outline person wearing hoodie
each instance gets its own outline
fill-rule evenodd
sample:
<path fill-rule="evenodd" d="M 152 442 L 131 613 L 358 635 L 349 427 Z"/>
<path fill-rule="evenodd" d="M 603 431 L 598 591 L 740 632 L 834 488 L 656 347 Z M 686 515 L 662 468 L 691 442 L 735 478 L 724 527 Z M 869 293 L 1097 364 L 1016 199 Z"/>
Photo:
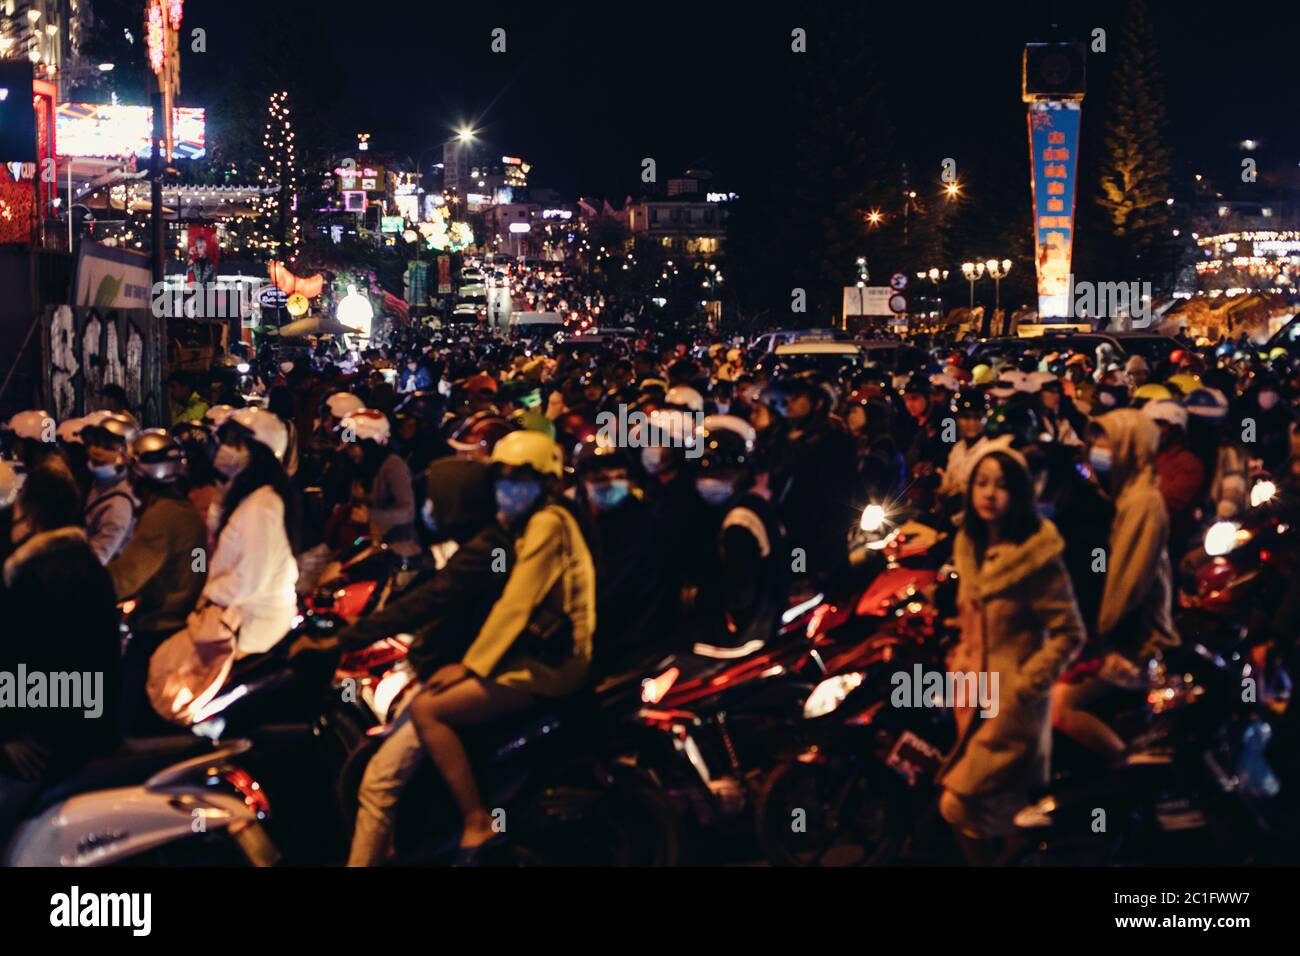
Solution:
<path fill-rule="evenodd" d="M 0 672 L 14 674 L 22 667 L 30 673 L 83 675 L 75 684 L 82 697 L 72 706 L 0 707 L 0 833 L 6 833 L 34 793 L 76 769 L 89 759 L 112 751 L 118 742 L 118 701 L 120 638 L 112 582 L 80 528 L 80 492 L 65 468 L 43 465 L 28 474 L 12 507 L 11 539 L 16 549 L 3 563 L 3 635 L 0 639 Z"/>
<path fill-rule="evenodd" d="M 1169 519 L 1154 467 L 1160 439 L 1156 424 L 1140 410 L 1119 408 L 1096 419 L 1090 434 L 1089 463 L 1101 487 L 1115 504 L 1115 514 L 1105 555 L 1105 582 L 1095 631 L 1105 653 L 1089 671 L 1075 675 L 1074 683 L 1061 683 L 1054 691 L 1053 716 L 1055 726 L 1074 740 L 1113 763 L 1121 761 L 1127 745 L 1114 730 L 1087 708 L 1116 690 L 1137 688 L 1146 663 L 1166 648 L 1180 644 L 1171 613 L 1173 574 L 1168 552 Z"/>
<path fill-rule="evenodd" d="M 1051 732 L 1050 701 L 1051 686 L 1085 644 L 1086 634 L 1063 559 L 1064 543 L 1054 524 L 1038 514 L 1026 459 L 1003 439 L 989 442 L 972 465 L 961 529 L 954 542 L 953 559 L 959 573 L 958 620 L 961 636 L 946 665 L 955 674 L 972 674 L 986 682 L 987 702 L 955 701 L 958 741 L 939 772 L 941 815 L 952 827 L 968 863 L 983 866 L 995 861 L 998 841 L 1011 833 L 1014 815 L 1031 801 L 1029 795 L 1049 782 Z"/>
<path fill-rule="evenodd" d="M 1177 401 L 1162 400 L 1145 403 L 1142 412 L 1156 424 L 1160 432 L 1159 447 L 1155 462 L 1158 483 L 1170 520 L 1170 551 L 1172 561 L 1181 558 L 1193 543 L 1190 539 L 1196 526 L 1200 503 L 1206 491 L 1205 469 L 1200 459 L 1187 445 L 1188 411 Z"/>
<path fill-rule="evenodd" d="M 439 542 L 446 561 L 431 578 L 372 615 L 358 621 L 327 642 L 302 637 L 290 648 L 290 657 L 312 651 L 341 652 L 363 648 L 393 634 L 410 633 L 413 637 L 407 659 L 415 671 L 417 685 L 426 681 L 443 665 L 460 660 L 503 591 L 513 559 L 512 539 L 496 520 L 496 508 L 488 467 L 481 462 L 448 457 L 431 463 L 426 473 L 428 495 L 421 520 Z M 358 809 L 348 866 L 378 866 L 390 854 L 393 822 L 402 789 L 424 759 L 424 750 L 407 713 L 402 710 L 385 741 L 368 764 L 358 794 Z M 399 707 L 407 706 L 416 694 L 409 692 Z"/>

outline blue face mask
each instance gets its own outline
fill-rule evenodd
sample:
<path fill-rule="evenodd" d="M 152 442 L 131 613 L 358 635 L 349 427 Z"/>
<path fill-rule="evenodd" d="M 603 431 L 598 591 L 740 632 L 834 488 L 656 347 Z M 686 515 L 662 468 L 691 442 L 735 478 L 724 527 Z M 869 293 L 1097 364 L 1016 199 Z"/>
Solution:
<path fill-rule="evenodd" d="M 541 493 L 541 485 L 535 480 L 518 481 L 500 478 L 495 484 L 495 496 L 498 510 L 504 513 L 511 521 L 527 512 L 535 503 Z"/>
<path fill-rule="evenodd" d="M 96 479 L 105 480 L 117 476 L 120 472 L 119 466 L 113 465 L 104 465 L 100 466 L 93 466 L 89 468 L 90 472 Z"/>
<path fill-rule="evenodd" d="M 625 479 L 616 479 L 611 481 L 597 484 L 588 483 L 586 487 L 587 495 L 593 506 L 599 512 L 606 512 L 615 509 L 626 500 L 630 492 L 630 483 Z"/>
<path fill-rule="evenodd" d="M 1100 476 L 1104 476 L 1110 473 L 1112 465 L 1112 454 L 1110 449 L 1106 448 L 1094 448 L 1089 451 L 1089 463 L 1093 471 Z"/>
<path fill-rule="evenodd" d="M 696 487 L 699 494 L 708 505 L 716 507 L 724 504 L 731 499 L 734 493 L 734 482 L 724 479 L 703 477 L 696 480 Z"/>
<path fill-rule="evenodd" d="M 439 533 L 439 529 L 433 508 L 433 503 L 431 499 L 426 499 L 421 511 L 421 519 L 427 529 L 435 535 Z"/>

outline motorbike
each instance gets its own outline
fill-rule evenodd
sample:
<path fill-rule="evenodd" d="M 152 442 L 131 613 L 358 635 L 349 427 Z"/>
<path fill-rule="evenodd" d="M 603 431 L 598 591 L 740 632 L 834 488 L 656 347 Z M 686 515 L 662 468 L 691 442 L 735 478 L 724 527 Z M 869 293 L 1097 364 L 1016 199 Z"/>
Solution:
<path fill-rule="evenodd" d="M 113 754 L 92 761 L 75 773 L 36 796 L 13 833 L 3 840 L 0 862 L 5 866 L 75 867 L 125 865 L 239 865 L 270 866 L 281 860 L 280 852 L 264 826 L 271 816 L 271 804 L 259 782 L 239 762 L 251 744 L 236 739 L 217 746 L 192 737 L 132 740 Z"/>
<path fill-rule="evenodd" d="M 692 827 L 753 833 L 749 813 L 757 805 L 768 770 L 785 756 L 801 752 L 804 738 L 803 705 L 811 692 L 846 659 L 864 653 L 873 638 L 888 622 L 897 619 L 938 576 L 947 552 L 944 535 L 878 505 L 868 505 L 850 537 L 850 562 L 837 596 L 815 595 L 788 608 L 773 639 L 742 648 L 721 648 L 702 644 L 662 659 L 641 682 L 643 705 L 628 728 L 630 758 L 656 778 Z"/>

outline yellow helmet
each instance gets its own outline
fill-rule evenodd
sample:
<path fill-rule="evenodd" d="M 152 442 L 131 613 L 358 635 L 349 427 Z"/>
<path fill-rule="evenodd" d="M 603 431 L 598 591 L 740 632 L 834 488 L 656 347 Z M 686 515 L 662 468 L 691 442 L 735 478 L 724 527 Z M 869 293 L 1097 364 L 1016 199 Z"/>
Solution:
<path fill-rule="evenodd" d="M 1136 389 L 1133 395 L 1133 400 L 1154 401 L 1173 399 L 1174 395 L 1166 386 L 1156 383 L 1147 383 Z"/>
<path fill-rule="evenodd" d="M 1288 357 L 1288 351 L 1283 347 L 1278 346 L 1271 349 L 1268 354 L 1269 361 Z"/>
<path fill-rule="evenodd" d="M 515 467 L 528 467 L 540 474 L 563 477 L 563 454 L 558 444 L 540 431 L 522 430 L 512 432 L 502 437 L 493 448 L 491 459 L 492 463 Z"/>
<path fill-rule="evenodd" d="M 1178 389 L 1183 395 L 1187 395 L 1196 389 L 1201 387 L 1201 381 L 1198 376 L 1187 373 L 1179 373 L 1169 377 L 1167 380 L 1168 385 Z"/>
<path fill-rule="evenodd" d="M 972 376 L 972 384 L 978 386 L 992 384 L 996 378 L 991 367 L 986 364 L 978 364 L 972 368 L 971 372 Z"/>

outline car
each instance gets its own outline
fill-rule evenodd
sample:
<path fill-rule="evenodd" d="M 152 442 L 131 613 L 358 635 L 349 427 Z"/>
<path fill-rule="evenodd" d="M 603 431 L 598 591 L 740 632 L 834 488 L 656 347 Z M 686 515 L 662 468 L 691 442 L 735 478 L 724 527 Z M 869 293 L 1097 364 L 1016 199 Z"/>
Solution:
<path fill-rule="evenodd" d="M 996 359 L 1009 355 L 1018 355 L 1031 348 L 1046 352 L 1073 351 L 1086 355 L 1091 363 L 1096 364 L 1098 347 L 1103 344 L 1109 344 L 1122 359 L 1134 355 L 1141 355 L 1150 365 L 1167 360 L 1174 351 L 1185 347 L 1181 342 L 1167 335 L 1140 331 L 1132 332 L 1080 332 L 1072 328 L 1067 331 L 1045 333 L 1041 336 L 1023 337 L 1003 337 L 978 340 L 967 349 L 973 364 L 991 364 Z"/>
<path fill-rule="evenodd" d="M 749 350 L 757 359 L 770 354 L 780 345 L 803 341 L 826 341 L 845 340 L 849 337 L 843 332 L 828 328 L 819 329 L 791 330 L 778 330 L 759 335 L 750 343 Z"/>
<path fill-rule="evenodd" d="M 851 341 L 817 340 L 780 344 L 761 364 L 783 364 L 795 371 L 814 370 L 833 375 L 841 373 L 846 367 L 858 366 L 864 363 L 864 353 L 862 347 Z"/>

